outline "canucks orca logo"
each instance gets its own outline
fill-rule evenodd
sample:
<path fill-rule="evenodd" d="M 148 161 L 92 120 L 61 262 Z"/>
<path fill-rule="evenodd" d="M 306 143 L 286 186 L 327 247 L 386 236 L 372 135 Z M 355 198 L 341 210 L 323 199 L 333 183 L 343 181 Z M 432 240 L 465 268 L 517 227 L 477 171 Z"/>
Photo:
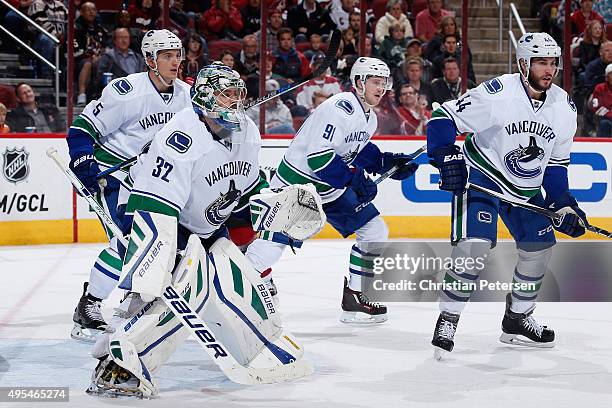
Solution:
<path fill-rule="evenodd" d="M 544 150 L 537 145 L 535 136 L 531 136 L 530 139 L 529 146 L 525 147 L 520 146 L 516 149 L 511 151 L 505 155 L 504 159 L 506 166 L 511 173 L 517 177 L 522 178 L 533 178 L 539 176 L 542 172 L 541 166 L 531 169 L 527 169 L 522 166 L 521 163 L 528 163 L 537 160 L 542 160 L 544 156 Z"/>
<path fill-rule="evenodd" d="M 355 149 L 354 151 L 350 151 L 342 157 L 342 159 L 345 163 L 349 163 L 349 164 L 355 159 L 359 152 L 359 144 Z"/>
<path fill-rule="evenodd" d="M 230 182 L 229 188 L 227 192 L 222 194 L 207 207 L 205 211 L 205 217 L 209 224 L 213 226 L 220 226 L 231 214 L 233 207 L 231 206 L 241 198 L 241 191 L 236 188 L 233 178 Z"/>

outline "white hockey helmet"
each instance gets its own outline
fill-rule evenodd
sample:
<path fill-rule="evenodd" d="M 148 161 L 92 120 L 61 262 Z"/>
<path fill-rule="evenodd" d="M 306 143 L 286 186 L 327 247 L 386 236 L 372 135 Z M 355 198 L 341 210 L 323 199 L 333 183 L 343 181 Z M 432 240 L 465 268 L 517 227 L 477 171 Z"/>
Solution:
<path fill-rule="evenodd" d="M 387 80 L 386 90 L 392 89 L 392 80 L 390 71 L 386 63 L 377 58 L 367 57 L 359 57 L 352 67 L 350 74 L 350 79 L 354 88 L 357 89 L 356 80 L 361 79 L 363 83 L 371 76 L 386 78 Z"/>
<path fill-rule="evenodd" d="M 519 70 L 524 77 L 528 78 L 530 69 L 531 59 L 537 57 L 553 57 L 557 59 L 557 69 L 555 72 L 555 76 L 562 67 L 562 53 L 561 49 L 553 38 L 547 33 L 526 33 L 517 41 L 516 55 L 516 59 Z M 525 61 L 527 72 L 522 72 L 521 65 L 521 60 Z"/>
<path fill-rule="evenodd" d="M 147 57 L 151 57 L 155 61 L 159 52 L 163 50 L 169 50 L 176 49 L 181 50 L 181 59 L 184 59 L 184 52 L 182 43 L 178 36 L 166 29 L 160 30 L 149 30 L 144 36 L 142 41 L 141 50 L 142 54 L 145 58 L 145 63 Z"/>
<path fill-rule="evenodd" d="M 228 131 L 235 132 L 239 132 L 245 123 L 245 115 L 243 103 L 246 96 L 246 86 L 239 74 L 219 61 L 216 61 L 200 70 L 191 88 L 191 97 L 194 110 L 198 115 L 208 117 Z M 222 103 L 219 97 L 223 97 L 224 103 Z M 227 90 L 234 90 L 231 94 Z M 232 140 L 233 143 L 238 140 Z"/>
<path fill-rule="evenodd" d="M 141 51 L 147 66 L 151 68 L 156 75 L 162 82 L 165 86 L 170 86 L 171 84 L 166 83 L 159 73 L 157 65 L 157 56 L 160 51 L 171 50 L 180 50 L 180 60 L 184 60 L 184 51 L 182 43 L 178 36 L 166 29 L 160 30 L 150 30 L 144 35 L 141 46 Z M 152 58 L 154 66 L 149 66 L 148 58 Z"/>

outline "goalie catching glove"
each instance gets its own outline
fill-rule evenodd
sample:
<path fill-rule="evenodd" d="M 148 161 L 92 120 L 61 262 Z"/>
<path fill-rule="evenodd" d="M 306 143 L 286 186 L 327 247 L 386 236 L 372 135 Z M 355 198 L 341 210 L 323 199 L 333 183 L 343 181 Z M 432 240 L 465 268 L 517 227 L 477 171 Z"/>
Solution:
<path fill-rule="evenodd" d="M 293 240 L 303 241 L 317 234 L 323 227 L 326 221 L 326 217 L 323 209 L 321 199 L 312 183 L 303 185 L 292 185 L 279 189 L 262 189 L 260 193 L 249 197 L 252 226 L 255 231 L 266 231 L 283 233 Z"/>

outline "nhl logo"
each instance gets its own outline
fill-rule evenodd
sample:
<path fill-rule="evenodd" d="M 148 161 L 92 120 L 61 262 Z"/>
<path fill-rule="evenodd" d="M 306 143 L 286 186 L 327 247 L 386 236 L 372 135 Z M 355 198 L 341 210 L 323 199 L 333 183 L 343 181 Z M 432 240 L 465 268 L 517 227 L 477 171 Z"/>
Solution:
<path fill-rule="evenodd" d="M 28 156 L 30 155 L 25 150 L 25 148 L 17 149 L 7 149 L 3 154 L 3 175 L 8 181 L 16 184 L 17 183 L 24 180 L 28 177 L 29 173 Z"/>

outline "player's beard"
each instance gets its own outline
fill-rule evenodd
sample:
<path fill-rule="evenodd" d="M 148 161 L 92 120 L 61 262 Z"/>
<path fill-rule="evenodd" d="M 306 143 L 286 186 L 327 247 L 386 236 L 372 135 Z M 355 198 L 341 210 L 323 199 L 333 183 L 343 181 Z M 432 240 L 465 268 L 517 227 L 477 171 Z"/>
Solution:
<path fill-rule="evenodd" d="M 533 77 L 533 73 L 530 72 L 528 78 L 528 82 L 530 87 L 534 90 L 538 92 L 544 92 L 548 90 L 552 87 L 553 82 L 551 78 L 551 80 L 548 86 L 541 86 L 539 85 L 539 81 L 535 81 Z"/>

